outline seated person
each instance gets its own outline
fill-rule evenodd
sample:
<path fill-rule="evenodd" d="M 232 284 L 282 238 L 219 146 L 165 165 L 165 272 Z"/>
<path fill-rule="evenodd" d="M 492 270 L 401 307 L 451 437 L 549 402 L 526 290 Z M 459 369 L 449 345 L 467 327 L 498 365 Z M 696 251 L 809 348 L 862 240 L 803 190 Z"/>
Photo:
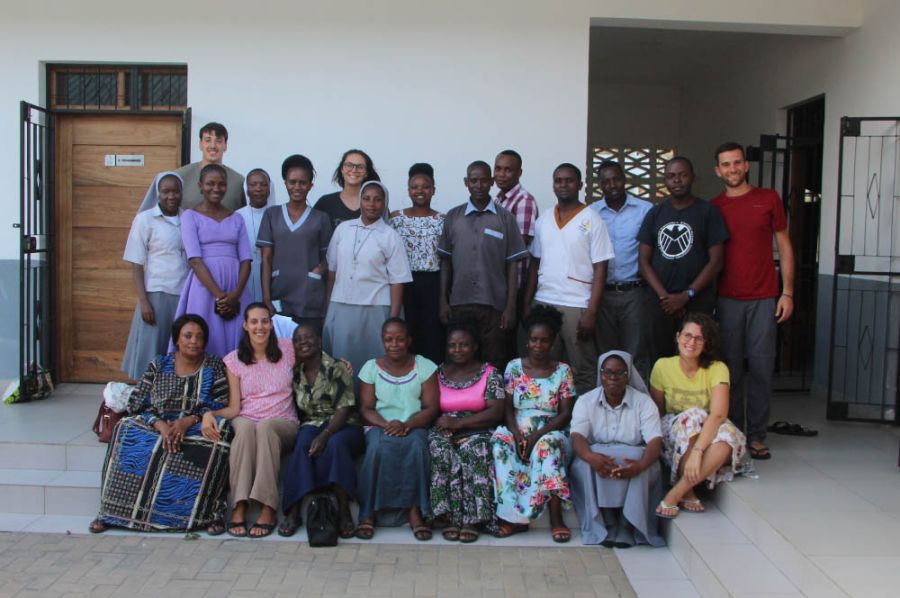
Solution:
<path fill-rule="evenodd" d="M 446 525 L 441 534 L 449 541 L 475 542 L 478 538 L 480 526 L 493 531 L 495 516 L 494 488 L 494 472 L 490 441 L 493 427 L 503 419 L 505 396 L 502 377 L 494 366 L 478 358 L 479 346 L 473 323 L 451 320 L 446 348 L 446 359 L 438 371 L 441 413 L 429 435 L 429 450 L 431 458 L 431 505 L 434 518 L 444 518 Z"/>
<path fill-rule="evenodd" d="M 566 473 L 566 464 L 571 454 L 567 429 L 576 395 L 572 370 L 568 365 L 551 358 L 551 348 L 562 325 L 562 314 L 551 306 L 540 305 L 533 308 L 524 321 L 527 334 L 526 357 L 509 361 L 505 374 L 505 426 L 499 426 L 492 436 L 497 514 L 501 522 L 495 536 L 503 538 L 528 529 L 528 522 L 539 517 L 549 502 L 551 535 L 555 542 L 562 543 L 571 540 L 571 532 L 563 521 L 562 506 L 570 503 L 570 491 Z"/>
<path fill-rule="evenodd" d="M 225 512 L 224 492 L 228 473 L 230 427 L 227 422 L 217 425 L 215 439 L 201 434 L 200 420 L 208 413 L 227 406 L 228 388 L 225 365 L 219 357 L 205 352 L 208 338 L 208 326 L 203 318 L 195 314 L 185 314 L 174 320 L 171 329 L 174 352 L 159 356 L 151 362 L 131 394 L 126 416 L 118 423 L 108 449 L 100 488 L 101 502 L 99 516 L 90 524 L 89 531 L 99 533 L 112 526 L 141 531 L 184 531 L 205 527 L 212 536 L 224 533 L 223 519 Z"/>
<path fill-rule="evenodd" d="M 638 544 L 665 545 L 657 530 L 658 520 L 653 509 L 663 495 L 659 459 L 662 443 L 659 413 L 643 380 L 633 365 L 631 355 L 620 351 L 609 351 L 599 358 L 599 387 L 579 397 L 573 410 L 571 426 L 572 445 L 576 456 L 570 467 L 573 500 L 581 525 L 583 543 L 625 548 Z"/>
<path fill-rule="evenodd" d="M 685 316 L 676 335 L 678 355 L 657 360 L 651 374 L 650 393 L 661 414 L 664 449 L 663 457 L 670 466 L 672 487 L 655 510 L 661 518 L 675 518 L 681 509 L 701 513 L 705 508 L 692 489 L 706 479 L 711 490 L 717 482 L 731 480 L 745 453 L 746 441 L 742 432 L 727 419 L 729 408 L 729 370 L 724 363 L 716 360 L 718 341 L 718 326 L 710 316 L 700 313 L 690 313 Z"/>
<path fill-rule="evenodd" d="M 298 420 L 293 403 L 292 384 L 294 360 L 294 351 L 290 340 L 276 338 L 268 308 L 263 302 L 249 303 L 244 312 L 243 333 L 237 349 L 223 358 L 228 370 L 230 395 L 228 407 L 204 417 L 204 430 L 213 425 L 215 416 L 230 417 L 235 431 L 230 460 L 230 481 L 232 512 L 227 531 L 230 536 L 260 538 L 270 535 L 277 525 L 278 491 L 277 487 L 282 454 L 292 449 L 297 435 Z M 258 503 L 261 508 L 259 517 L 248 532 L 246 518 L 250 501 Z"/>
<path fill-rule="evenodd" d="M 297 325 L 293 337 L 296 364 L 294 370 L 293 386 L 296 403 L 301 416 L 301 427 L 284 477 L 282 506 L 286 517 L 279 529 L 279 535 L 286 537 L 292 536 L 299 525 L 301 500 L 309 493 L 327 491 L 335 495 L 339 506 L 339 536 L 346 539 L 353 536 L 355 528 L 348 502 L 357 498 L 356 458 L 365 451 L 365 442 L 353 390 L 352 375 L 346 365 L 322 351 L 322 339 L 314 322 Z"/>
<path fill-rule="evenodd" d="M 389 318 L 382 327 L 383 356 L 367 361 L 360 371 L 360 409 L 364 422 L 370 426 L 366 432 L 366 451 L 359 473 L 359 523 L 355 537 L 367 540 L 373 537 L 376 517 L 389 510 L 408 511 L 409 524 L 416 539 L 422 541 L 431 539 L 432 533 L 425 520 L 430 516 L 428 429 L 438 413 L 438 387 L 435 373 L 437 366 L 426 358 L 409 353 L 411 338 L 405 321 L 398 318 Z M 389 513 L 384 513 L 383 525 Z"/>

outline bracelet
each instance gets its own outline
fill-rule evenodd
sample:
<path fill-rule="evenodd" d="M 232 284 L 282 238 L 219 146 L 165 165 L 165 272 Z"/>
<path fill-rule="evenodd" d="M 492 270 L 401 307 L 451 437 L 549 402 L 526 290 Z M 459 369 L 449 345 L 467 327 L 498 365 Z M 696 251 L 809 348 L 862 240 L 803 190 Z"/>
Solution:
<path fill-rule="evenodd" d="M 793 299 L 793 295 L 785 293 L 782 293 L 783 298 L 784 297 L 787 297 Z"/>

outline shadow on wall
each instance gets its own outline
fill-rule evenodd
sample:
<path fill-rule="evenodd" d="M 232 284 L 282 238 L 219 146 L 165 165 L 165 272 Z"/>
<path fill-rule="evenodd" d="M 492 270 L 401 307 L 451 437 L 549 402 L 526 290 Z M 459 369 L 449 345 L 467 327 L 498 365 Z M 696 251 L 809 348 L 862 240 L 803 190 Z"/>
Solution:
<path fill-rule="evenodd" d="M 18 377 L 19 343 L 19 260 L 0 260 L 0 379 L 12 379 Z"/>

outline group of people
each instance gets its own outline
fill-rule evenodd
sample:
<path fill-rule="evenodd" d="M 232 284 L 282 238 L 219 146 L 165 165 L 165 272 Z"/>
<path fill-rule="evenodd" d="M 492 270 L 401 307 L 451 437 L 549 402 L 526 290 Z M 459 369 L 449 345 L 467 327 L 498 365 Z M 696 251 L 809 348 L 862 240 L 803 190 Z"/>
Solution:
<path fill-rule="evenodd" d="M 776 323 L 791 317 L 793 264 L 783 208 L 776 193 L 750 187 L 743 147 L 729 142 L 716 150 L 716 171 L 727 187 L 712 203 L 692 196 L 693 164 L 676 156 L 666 164 L 665 181 L 670 196 L 655 206 L 626 193 L 624 170 L 615 162 L 603 162 L 596 171 L 604 196 L 589 206 L 581 202 L 582 173 L 574 164 L 562 163 L 552 173 L 556 206 L 545 214 L 521 184 L 522 156 L 511 150 L 469 165 L 464 180 L 470 199 L 443 215 L 431 208 L 436 182 L 430 164 L 416 164 L 409 170 L 409 207 L 393 211 L 371 158 L 359 149 L 345 151 L 332 178 L 342 190 L 307 204 L 316 171 L 308 158 L 294 154 L 283 161 L 281 173 L 289 201 L 278 205 L 269 173 L 257 168 L 243 177 L 222 165 L 228 131 L 212 122 L 199 131 L 203 161 L 157 176 L 132 227 L 124 257 L 132 263 L 138 300 L 122 368 L 139 382 L 107 452 L 100 511 L 90 531 L 120 526 L 138 529 L 206 529 L 238 536 L 293 535 L 300 523 L 300 503 L 309 493 L 331 492 L 338 504 L 340 536 L 369 539 L 377 526 L 408 522 L 417 540 L 428 540 L 437 521 L 446 539 L 474 542 L 484 530 L 502 538 L 523 530 L 547 508 L 555 542 L 571 539 L 561 513 L 574 503 L 585 543 L 658 545 L 657 519 L 705 509 L 693 488 L 731 478 L 748 448 L 753 458 L 770 458 L 765 442 Z M 671 487 L 664 495 L 659 456 L 671 469 Z M 783 288 L 779 290 L 771 239 L 779 248 Z M 280 458 L 291 454 L 279 497 Z M 349 501 L 359 501 L 358 523 L 352 520 Z M 745 357 L 749 364 L 746 399 L 742 393 Z M 260 508 L 256 522 L 247 522 L 253 504 Z"/>

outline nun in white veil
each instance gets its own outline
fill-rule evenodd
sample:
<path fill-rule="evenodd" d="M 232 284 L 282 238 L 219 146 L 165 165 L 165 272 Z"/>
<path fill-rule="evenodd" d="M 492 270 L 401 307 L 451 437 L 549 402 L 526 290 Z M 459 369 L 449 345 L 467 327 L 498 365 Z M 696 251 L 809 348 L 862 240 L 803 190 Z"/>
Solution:
<path fill-rule="evenodd" d="M 261 302 L 263 298 L 260 273 L 261 265 L 261 250 L 256 243 L 263 214 L 268 208 L 277 204 L 275 188 L 267 172 L 261 168 L 256 168 L 247 173 L 244 181 L 245 193 L 248 199 L 248 204 L 235 212 L 243 218 L 252 250 L 251 274 L 247 286 L 254 302 Z"/>
<path fill-rule="evenodd" d="M 625 548 L 638 544 L 661 546 L 666 543 L 658 532 L 658 520 L 654 508 L 662 497 L 662 483 L 659 460 L 662 443 L 661 427 L 658 409 L 647 391 L 647 386 L 633 365 L 632 356 L 622 351 L 610 351 L 600 356 L 598 363 L 598 387 L 579 398 L 574 407 L 571 423 L 571 436 L 575 457 L 570 469 L 573 502 L 580 520 L 583 543 Z"/>

